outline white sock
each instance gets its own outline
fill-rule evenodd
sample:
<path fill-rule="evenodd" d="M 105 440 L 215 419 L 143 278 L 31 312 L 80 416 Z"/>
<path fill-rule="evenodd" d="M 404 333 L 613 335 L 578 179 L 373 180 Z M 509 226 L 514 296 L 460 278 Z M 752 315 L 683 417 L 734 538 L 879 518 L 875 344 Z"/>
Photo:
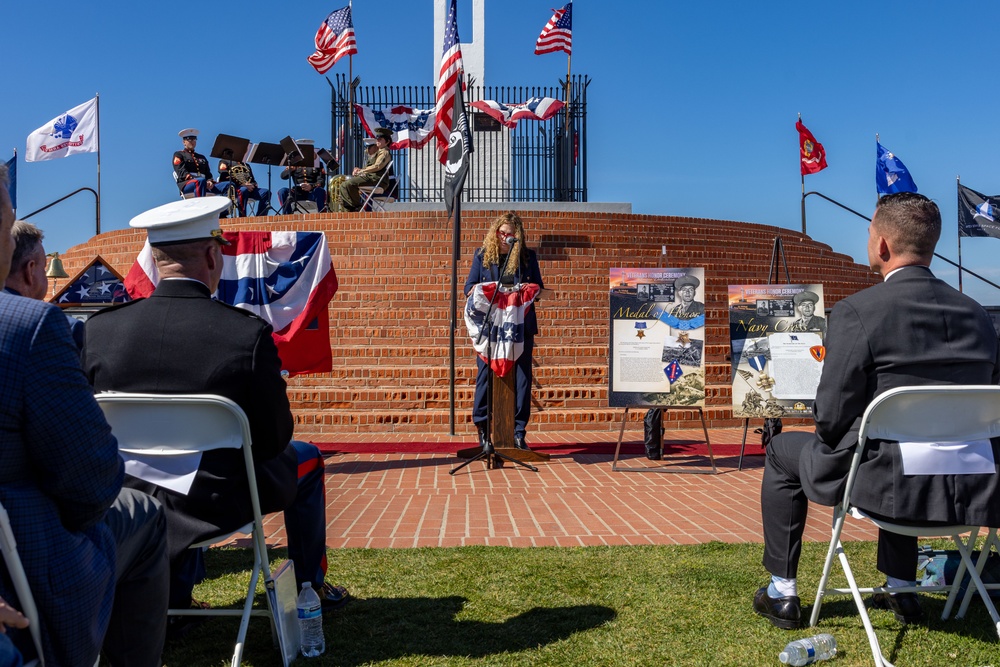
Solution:
<path fill-rule="evenodd" d="M 887 579 L 887 586 L 891 588 L 898 587 L 916 586 L 916 582 L 914 581 L 899 579 L 894 577 L 888 576 Z"/>
<path fill-rule="evenodd" d="M 768 596 L 772 598 L 780 598 L 792 596 L 797 596 L 797 582 L 796 578 L 784 578 L 772 575 L 771 582 L 768 587 Z"/>

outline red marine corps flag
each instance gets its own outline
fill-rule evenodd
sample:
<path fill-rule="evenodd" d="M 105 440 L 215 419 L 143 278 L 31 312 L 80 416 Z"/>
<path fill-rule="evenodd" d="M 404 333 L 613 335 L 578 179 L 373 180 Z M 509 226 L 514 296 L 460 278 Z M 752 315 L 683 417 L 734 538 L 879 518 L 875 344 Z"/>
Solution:
<path fill-rule="evenodd" d="M 800 147 L 800 158 L 801 174 L 804 175 L 817 173 L 827 167 L 825 151 L 822 145 L 814 138 L 812 134 L 799 119 L 796 123 L 796 128 L 799 133 Z"/>

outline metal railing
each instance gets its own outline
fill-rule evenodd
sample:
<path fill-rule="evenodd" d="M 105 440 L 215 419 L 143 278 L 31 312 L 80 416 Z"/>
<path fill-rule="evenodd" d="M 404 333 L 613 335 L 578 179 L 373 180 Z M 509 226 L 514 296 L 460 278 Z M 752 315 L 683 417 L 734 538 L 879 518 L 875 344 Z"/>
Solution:
<path fill-rule="evenodd" d="M 471 107 L 471 103 L 480 100 L 492 100 L 507 104 L 523 103 L 534 97 L 550 97 L 563 100 L 564 85 L 543 87 L 468 85 L 464 97 L 473 130 L 474 149 L 462 201 L 494 202 L 509 201 L 526 202 L 587 202 L 587 88 L 591 80 L 586 75 L 574 75 L 570 80 L 568 106 L 546 121 L 521 120 L 513 130 L 506 128 L 489 116 Z M 444 169 L 437 159 L 435 140 L 431 139 L 422 149 L 393 150 L 394 168 L 400 183 L 399 200 L 413 202 L 443 202 Z M 343 74 L 337 74 L 336 83 L 331 82 L 331 146 L 343 146 L 342 173 L 350 173 L 351 168 L 364 163 L 363 139 L 366 135 L 356 113 L 351 113 L 351 84 Z M 377 109 L 388 109 L 402 105 L 414 109 L 434 109 L 435 89 L 431 86 L 358 86 L 356 78 L 352 102 Z"/>

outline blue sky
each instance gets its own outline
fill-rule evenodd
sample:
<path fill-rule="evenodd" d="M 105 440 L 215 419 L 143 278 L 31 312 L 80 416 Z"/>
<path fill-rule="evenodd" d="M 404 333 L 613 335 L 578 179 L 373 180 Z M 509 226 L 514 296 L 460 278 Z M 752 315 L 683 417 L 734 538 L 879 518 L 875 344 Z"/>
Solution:
<path fill-rule="evenodd" d="M 995 119 L 1000 95 L 990 75 L 996 52 L 985 26 L 998 24 L 1000 5 L 983 0 L 952 4 L 919 0 L 902 5 L 851 0 L 839 3 L 649 2 L 633 5 L 575 0 L 573 72 L 589 75 L 590 201 L 630 202 L 637 213 L 737 220 L 801 229 L 796 113 L 827 149 L 829 169 L 806 178 L 805 185 L 868 215 L 874 206 L 875 135 L 908 166 L 921 192 L 940 203 L 946 225 L 937 252 L 957 261 L 956 180 L 987 195 L 1000 192 L 995 153 L 1000 131 Z M 290 3 L 264 0 L 199 7 L 114 0 L 82 6 L 66 15 L 29 2 L 7 2 L 0 34 L 7 57 L 1 80 L 6 94 L 0 121 L 0 158 L 23 152 L 26 134 L 98 92 L 101 96 L 103 230 L 123 228 L 138 212 L 177 198 L 169 173 L 171 154 L 181 146 L 176 131 L 192 125 L 203 132 L 202 153 L 218 132 L 272 141 L 287 135 L 314 137 L 319 145 L 330 145 L 329 86 L 306 62 L 318 24 L 343 1 Z M 433 85 L 433 13 L 431 0 L 356 0 L 353 11 L 359 50 L 353 66 L 363 85 Z M 555 85 L 567 68 L 563 54 L 532 55 L 534 41 L 556 4 L 553 0 L 486 0 L 486 83 L 494 85 Z M 78 155 L 58 161 L 19 164 L 19 213 L 26 214 L 81 186 L 96 187 L 96 155 Z M 807 202 L 809 235 L 864 263 L 866 222 L 813 196 Z M 94 202 L 79 195 L 33 218 L 45 231 L 47 250 L 65 250 L 93 234 Z M 999 239 L 963 239 L 963 264 L 1000 284 Z M 1000 291 L 967 277 L 964 290 L 988 305 L 1000 304 Z M 471 40 L 471 0 L 459 0 L 460 34 Z M 935 261 L 935 273 L 957 285 L 957 269 Z M 347 71 L 345 58 L 330 72 Z"/>

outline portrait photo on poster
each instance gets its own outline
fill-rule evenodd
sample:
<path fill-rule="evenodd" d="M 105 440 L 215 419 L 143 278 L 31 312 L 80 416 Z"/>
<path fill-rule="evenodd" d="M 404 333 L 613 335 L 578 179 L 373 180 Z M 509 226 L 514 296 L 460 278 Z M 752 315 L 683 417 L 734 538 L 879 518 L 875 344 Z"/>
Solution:
<path fill-rule="evenodd" d="M 705 374 L 704 341 L 705 322 L 704 291 L 705 280 L 703 267 L 682 268 L 611 268 L 609 283 L 609 406 L 614 407 L 643 406 L 682 406 L 703 407 L 705 400 Z"/>
<path fill-rule="evenodd" d="M 782 285 L 730 285 L 728 292 L 732 373 L 732 408 L 734 417 L 770 418 L 811 416 L 825 354 L 824 340 L 828 326 L 824 315 L 823 286 L 819 284 L 786 284 Z"/>

